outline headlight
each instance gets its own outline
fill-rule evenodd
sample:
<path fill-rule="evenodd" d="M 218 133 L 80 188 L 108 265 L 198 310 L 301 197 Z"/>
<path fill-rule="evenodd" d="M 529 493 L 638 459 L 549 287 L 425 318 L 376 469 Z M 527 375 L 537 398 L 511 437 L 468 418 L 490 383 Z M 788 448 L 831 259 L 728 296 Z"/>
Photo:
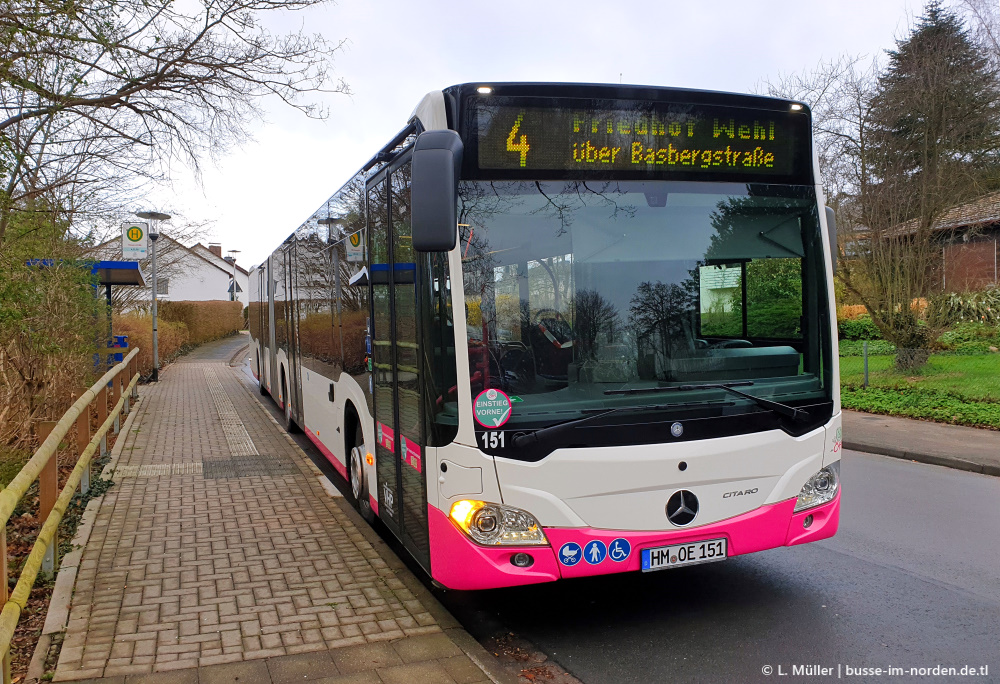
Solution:
<path fill-rule="evenodd" d="M 549 544 L 537 520 L 530 514 L 522 510 L 508 506 L 480 501 L 462 500 L 453 504 L 450 514 L 451 519 L 476 543 L 489 546 L 504 545 L 542 545 Z"/>
<path fill-rule="evenodd" d="M 803 510 L 827 503 L 835 497 L 839 488 L 839 460 L 829 466 L 825 467 L 812 476 L 802 488 L 798 496 L 793 512 L 797 513 Z"/>

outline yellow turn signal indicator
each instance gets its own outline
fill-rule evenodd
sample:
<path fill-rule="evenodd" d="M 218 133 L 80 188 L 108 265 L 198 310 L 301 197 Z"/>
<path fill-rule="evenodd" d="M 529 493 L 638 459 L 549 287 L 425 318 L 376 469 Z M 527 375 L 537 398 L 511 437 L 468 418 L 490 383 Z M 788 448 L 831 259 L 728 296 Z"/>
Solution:
<path fill-rule="evenodd" d="M 460 500 L 451 505 L 450 518 L 475 542 L 484 545 L 546 545 L 548 542 L 537 520 L 528 512 L 508 506 L 476 500 Z"/>
<path fill-rule="evenodd" d="M 462 529 L 467 531 L 473 514 L 484 506 L 486 502 L 480 501 L 461 500 L 452 505 L 450 516 Z"/>

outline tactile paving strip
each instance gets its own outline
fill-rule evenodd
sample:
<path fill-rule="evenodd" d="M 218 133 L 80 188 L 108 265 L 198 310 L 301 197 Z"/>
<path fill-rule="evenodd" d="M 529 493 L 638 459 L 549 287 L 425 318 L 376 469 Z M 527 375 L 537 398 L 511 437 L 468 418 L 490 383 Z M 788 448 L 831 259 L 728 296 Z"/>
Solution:
<path fill-rule="evenodd" d="M 222 385 L 214 369 L 207 367 L 204 372 L 208 387 L 220 417 L 224 434 L 233 457 L 258 455 L 257 450 L 233 404 Z"/>
<path fill-rule="evenodd" d="M 221 420 L 223 430 L 232 458 L 206 458 L 202 460 L 203 474 L 206 479 L 222 479 L 257 476 L 276 476 L 293 473 L 295 468 L 292 463 L 280 457 L 266 456 L 259 454 L 232 402 L 221 383 L 214 369 L 207 367 L 204 372 L 206 382 Z"/>
<path fill-rule="evenodd" d="M 262 456 L 258 454 L 250 457 L 236 457 L 225 459 L 203 459 L 203 474 L 206 479 L 222 479 L 257 476 L 277 476 L 294 473 L 294 468 L 293 464 L 282 459 Z"/>
<path fill-rule="evenodd" d="M 174 475 L 200 475 L 203 471 L 203 463 L 175 463 L 169 464 L 135 465 L 119 466 L 114 469 L 114 479 L 129 477 L 156 477 Z"/>

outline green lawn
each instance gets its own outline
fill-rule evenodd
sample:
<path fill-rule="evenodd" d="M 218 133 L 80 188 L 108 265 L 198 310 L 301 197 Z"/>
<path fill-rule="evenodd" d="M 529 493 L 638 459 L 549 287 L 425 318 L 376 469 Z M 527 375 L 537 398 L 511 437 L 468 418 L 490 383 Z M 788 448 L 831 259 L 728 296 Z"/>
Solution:
<path fill-rule="evenodd" d="M 875 387 L 903 389 L 915 388 L 941 391 L 977 401 L 989 401 L 1000 402 L 1000 354 L 976 355 L 960 355 L 938 354 L 931 356 L 923 367 L 903 374 L 894 369 L 894 356 L 869 356 L 869 385 Z M 841 357 L 841 386 L 861 387 L 863 380 L 863 359 L 859 357 Z"/>
<path fill-rule="evenodd" d="M 863 359 L 859 357 L 841 357 L 842 404 L 847 408 L 868 412 L 911 417 L 950 423 L 1000 429 L 1000 354 L 957 355 L 951 354 L 935 354 L 920 368 L 903 374 L 894 368 L 894 357 L 890 355 L 869 356 L 869 388 L 863 388 Z"/>

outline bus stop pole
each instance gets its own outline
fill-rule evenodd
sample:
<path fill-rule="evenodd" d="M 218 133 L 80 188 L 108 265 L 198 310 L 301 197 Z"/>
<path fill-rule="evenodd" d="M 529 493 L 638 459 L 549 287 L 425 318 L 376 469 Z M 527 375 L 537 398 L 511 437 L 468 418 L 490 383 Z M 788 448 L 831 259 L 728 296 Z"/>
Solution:
<path fill-rule="evenodd" d="M 152 354 L 153 358 L 152 381 L 157 383 L 158 379 L 158 346 L 157 323 L 157 273 L 156 246 L 157 238 L 159 237 L 158 232 L 151 231 L 149 236 L 152 242 L 151 249 L 152 293 Z"/>

